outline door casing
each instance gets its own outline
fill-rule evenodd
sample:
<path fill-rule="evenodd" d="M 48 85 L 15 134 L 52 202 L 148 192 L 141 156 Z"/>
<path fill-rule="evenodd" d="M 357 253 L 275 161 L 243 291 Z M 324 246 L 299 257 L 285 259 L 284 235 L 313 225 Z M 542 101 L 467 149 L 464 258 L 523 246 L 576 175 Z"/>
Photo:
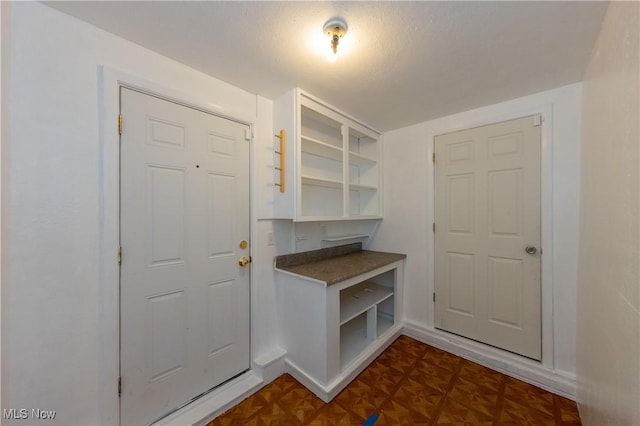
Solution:
<path fill-rule="evenodd" d="M 540 253 L 524 254 L 524 245 L 532 245 L 537 249 L 540 243 L 540 115 L 534 115 L 442 135 L 436 137 L 436 185 L 435 202 L 437 231 L 434 236 L 436 247 L 436 275 L 435 324 L 437 328 L 538 360 L 541 358 L 540 275 Z M 497 139 L 518 151 L 505 154 L 493 153 L 491 141 Z M 500 228 L 501 223 L 491 219 L 494 207 L 503 215 L 517 218 L 505 228 Z M 462 262 L 459 266 L 472 277 L 464 279 L 445 266 L 450 262 Z M 468 209 L 459 217 L 449 201 L 450 197 L 456 198 Z M 496 196 L 494 184 L 507 185 L 504 189 L 513 191 L 506 199 Z M 446 158 L 451 149 L 461 157 L 456 159 Z M 514 290 L 517 294 L 503 295 L 503 290 Z M 466 285 L 465 291 L 460 288 L 455 293 L 456 285 Z M 498 280 L 492 279 L 492 271 L 498 273 Z M 514 201 L 519 206 L 511 213 Z M 451 225 L 454 214 L 458 224 Z M 501 286 L 501 291 L 495 291 L 494 285 Z M 458 181 L 457 191 L 451 188 Z M 499 279 L 505 273 L 510 276 Z"/>
<path fill-rule="evenodd" d="M 442 120 L 428 129 L 426 136 L 428 148 L 426 163 L 427 173 L 431 180 L 427 186 L 427 210 L 429 214 L 427 220 L 429 224 L 434 223 L 435 213 L 435 171 L 432 158 L 436 136 L 532 115 L 540 114 L 542 118 L 541 135 L 541 247 L 543 254 L 541 265 L 541 304 L 542 326 L 542 366 L 552 369 L 554 364 L 553 321 L 553 231 L 552 191 L 553 104 L 543 104 L 531 108 L 515 109 L 503 113 L 485 114 L 461 114 L 450 120 Z M 432 300 L 432 295 L 435 290 L 435 240 L 432 232 L 427 239 L 428 266 L 433 273 L 428 276 L 427 287 L 427 306 L 432 306 L 431 323 L 435 324 L 435 306 Z"/>
<path fill-rule="evenodd" d="M 100 349 L 98 355 L 99 375 L 100 379 L 98 384 L 100 399 L 97 403 L 100 407 L 101 417 L 98 421 L 102 424 L 120 424 L 118 387 L 120 347 L 119 314 L 119 275 L 118 258 L 119 236 L 119 165 L 120 159 L 118 126 L 119 104 L 119 88 L 123 86 L 244 124 L 249 126 L 253 135 L 254 131 L 255 111 L 251 109 L 225 109 L 211 103 L 212 99 L 205 98 L 195 92 L 186 92 L 171 87 L 171 83 L 160 84 L 135 75 L 105 66 L 98 66 L 99 121 L 98 166 L 98 216 L 99 220 L 98 239 L 98 274 L 99 302 L 97 308 Z M 250 360 L 253 360 L 253 307 L 255 303 L 254 278 L 252 273 L 250 285 Z M 250 154 L 250 199 L 255 201 L 256 176 L 254 172 L 255 144 L 251 141 Z M 250 202 L 250 241 L 255 241 L 255 219 L 254 206 Z"/>

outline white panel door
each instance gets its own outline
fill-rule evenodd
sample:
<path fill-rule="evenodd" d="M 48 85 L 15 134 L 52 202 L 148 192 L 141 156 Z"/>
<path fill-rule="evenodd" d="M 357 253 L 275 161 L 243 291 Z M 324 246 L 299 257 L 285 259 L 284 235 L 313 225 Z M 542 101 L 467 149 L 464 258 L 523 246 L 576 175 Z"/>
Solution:
<path fill-rule="evenodd" d="M 249 268 L 239 265 L 239 257 L 249 257 L 249 249 L 240 245 L 240 241 L 249 239 L 249 143 L 244 139 L 248 126 L 122 87 L 121 92 L 121 109 L 124 124 L 121 139 L 121 239 L 122 253 L 121 276 L 121 423 L 135 425 L 148 424 L 249 368 Z"/>
<path fill-rule="evenodd" d="M 435 140 L 435 255 L 436 327 L 535 359 L 541 359 L 540 232 L 540 129 L 538 115 L 437 136 Z"/>

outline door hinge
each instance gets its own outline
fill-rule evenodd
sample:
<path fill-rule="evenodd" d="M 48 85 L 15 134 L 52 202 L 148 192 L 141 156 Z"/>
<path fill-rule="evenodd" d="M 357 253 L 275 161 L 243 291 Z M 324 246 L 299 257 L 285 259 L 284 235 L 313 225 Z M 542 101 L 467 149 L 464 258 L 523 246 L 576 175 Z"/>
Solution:
<path fill-rule="evenodd" d="M 121 136 L 123 129 L 123 118 L 122 114 L 119 114 L 118 119 L 118 131 Z"/>
<path fill-rule="evenodd" d="M 435 164 L 436 155 L 434 151 L 432 154 L 432 162 L 434 162 Z"/>
<path fill-rule="evenodd" d="M 118 390 L 118 395 L 120 398 L 122 391 L 122 381 L 120 376 L 118 379 L 118 386 L 117 384 Z"/>
<path fill-rule="evenodd" d="M 436 300 L 436 294 L 434 291 L 432 295 L 433 302 L 437 301 Z"/>
<path fill-rule="evenodd" d="M 435 234 L 435 229 L 436 229 L 435 225 L 435 221 L 432 226 L 433 231 Z"/>
<path fill-rule="evenodd" d="M 541 126 L 542 122 L 544 121 L 544 117 L 540 114 L 537 114 L 533 116 L 533 127 L 536 127 Z"/>
<path fill-rule="evenodd" d="M 252 141 L 254 135 L 253 134 L 251 130 L 252 129 L 245 129 L 245 132 L 244 137 L 246 141 Z"/>
<path fill-rule="evenodd" d="M 117 259 L 119 267 L 120 266 L 122 262 L 122 249 L 120 246 L 118 249 Z"/>

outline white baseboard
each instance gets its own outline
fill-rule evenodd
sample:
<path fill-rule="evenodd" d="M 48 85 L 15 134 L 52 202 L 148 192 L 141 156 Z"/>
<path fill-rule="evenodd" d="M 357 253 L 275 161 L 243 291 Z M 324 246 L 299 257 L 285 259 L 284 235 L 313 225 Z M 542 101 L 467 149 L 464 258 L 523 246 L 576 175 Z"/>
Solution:
<path fill-rule="evenodd" d="M 376 358 L 393 343 L 396 338 L 402 334 L 402 328 L 399 326 L 394 326 L 377 341 L 372 344 L 357 358 L 332 381 L 326 385 L 319 382 L 307 374 L 290 360 L 286 360 L 286 371 L 308 389 L 325 402 L 329 402 L 338 394 L 354 379 Z"/>
<path fill-rule="evenodd" d="M 245 373 L 235 378 L 197 400 L 189 404 L 172 414 L 162 419 L 153 425 L 164 426 L 200 426 L 205 425 L 215 418 L 240 402 L 255 392 L 263 386 L 263 381 L 251 369 Z"/>
<path fill-rule="evenodd" d="M 429 329 L 405 320 L 403 334 L 430 345 L 436 347 L 510 376 L 521 380 L 575 401 L 576 397 L 576 379 L 574 375 L 550 369 L 533 360 L 523 357 L 455 335 L 434 329 Z"/>
<path fill-rule="evenodd" d="M 277 347 L 271 351 L 255 358 L 252 366 L 253 370 L 263 381 L 265 385 L 273 381 L 281 375 L 285 373 L 285 359 L 287 352 L 283 348 Z"/>
<path fill-rule="evenodd" d="M 154 424 L 160 426 L 170 425 L 187 426 L 200 426 L 205 425 L 218 416 L 236 405 L 274 380 L 285 372 L 285 361 L 286 351 L 280 347 L 255 358 L 252 364 L 252 369 L 228 382 L 199 399 Z"/>

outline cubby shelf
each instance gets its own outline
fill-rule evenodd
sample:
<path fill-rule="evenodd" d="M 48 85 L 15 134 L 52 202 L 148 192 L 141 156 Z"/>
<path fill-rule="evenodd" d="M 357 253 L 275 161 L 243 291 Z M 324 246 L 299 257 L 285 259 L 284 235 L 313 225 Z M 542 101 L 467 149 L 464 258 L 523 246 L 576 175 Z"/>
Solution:
<path fill-rule="evenodd" d="M 306 136 L 301 136 L 302 144 L 302 152 L 303 152 L 338 161 L 342 161 L 343 157 L 343 150 L 340 148 L 335 146 Z"/>
<path fill-rule="evenodd" d="M 365 313 L 353 319 L 341 327 L 340 334 L 340 352 L 341 366 L 343 367 L 350 365 L 353 361 L 372 341 L 367 335 L 367 317 Z"/>
<path fill-rule="evenodd" d="M 373 186 L 356 184 L 350 184 L 349 187 L 352 190 L 358 190 L 373 191 L 377 191 L 377 188 Z"/>
<path fill-rule="evenodd" d="M 303 184 L 315 186 L 320 186 L 324 187 L 342 189 L 343 183 L 339 181 L 326 179 L 317 178 L 309 176 L 301 176 L 301 183 Z"/>
<path fill-rule="evenodd" d="M 349 163 L 352 164 L 359 166 L 365 166 L 369 165 L 369 166 L 377 164 L 377 160 L 365 157 L 359 154 L 350 151 L 349 156 Z"/>
<path fill-rule="evenodd" d="M 362 313 L 366 311 L 373 306 L 393 296 L 393 289 L 368 281 L 366 281 L 344 290 L 340 294 L 340 326 Z"/>

